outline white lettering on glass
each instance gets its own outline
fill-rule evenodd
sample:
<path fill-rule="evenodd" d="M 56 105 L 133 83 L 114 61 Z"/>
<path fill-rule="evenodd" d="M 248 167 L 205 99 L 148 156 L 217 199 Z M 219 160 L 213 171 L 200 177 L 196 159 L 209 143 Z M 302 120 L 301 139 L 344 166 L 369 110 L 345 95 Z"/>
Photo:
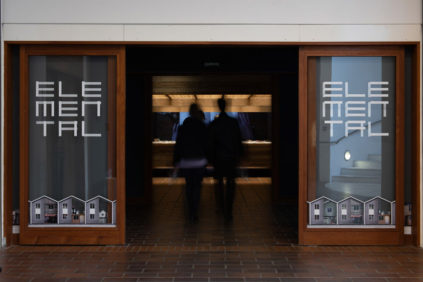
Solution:
<path fill-rule="evenodd" d="M 37 121 L 36 124 L 41 125 L 43 125 L 43 137 L 46 137 L 47 135 L 47 125 L 54 125 L 54 121 Z"/>
<path fill-rule="evenodd" d="M 77 107 L 68 107 L 65 105 L 77 105 L 77 101 L 59 101 L 59 117 L 77 117 L 78 115 L 76 111 L 77 111 Z M 73 111 L 75 113 L 65 113 L 67 112 L 71 112 Z"/>
<path fill-rule="evenodd" d="M 365 97 L 365 94 L 353 94 L 349 93 L 348 82 L 345 82 L 345 97 Z"/>
<path fill-rule="evenodd" d="M 377 85 L 381 86 L 382 85 L 389 85 L 389 82 L 369 82 L 368 85 L 368 97 L 388 97 L 388 93 L 383 93 L 383 91 L 388 91 L 389 89 L 390 88 L 384 87 L 376 87 Z M 378 93 L 373 93 L 375 92 L 380 92 Z"/>
<path fill-rule="evenodd" d="M 330 124 L 330 137 L 333 137 L 333 125 L 336 124 L 340 124 L 344 123 L 340 120 L 327 120 L 326 119 L 325 124 Z"/>
<path fill-rule="evenodd" d="M 322 116 L 325 117 L 326 117 L 326 105 L 330 105 L 330 116 L 332 119 L 333 115 L 333 109 L 334 109 L 333 105 L 337 105 L 338 106 L 337 109 L 338 117 L 341 117 L 341 107 L 343 102 L 341 101 L 324 101 L 323 104 L 323 111 Z"/>
<path fill-rule="evenodd" d="M 101 137 L 102 134 L 94 131 L 88 132 L 87 127 L 88 122 L 83 117 L 90 116 L 89 120 L 92 124 L 96 124 L 93 119 L 101 117 L 101 101 L 100 101 L 102 89 L 101 87 L 102 83 L 97 81 L 92 82 L 86 81 L 81 81 L 81 93 L 65 94 L 62 81 L 57 81 L 57 90 L 55 87 L 55 81 L 35 81 L 35 117 L 43 117 L 43 120 L 36 120 L 35 124 L 42 126 L 43 138 L 55 132 L 47 129 L 49 125 L 54 126 L 57 130 L 59 138 L 65 134 L 73 134 L 74 138 L 79 135 L 86 138 L 91 137 Z M 54 117 L 58 117 L 58 119 L 53 120 Z"/>
<path fill-rule="evenodd" d="M 338 93 L 338 94 L 332 92 L 341 92 L 343 89 L 339 87 L 330 87 L 333 85 L 342 85 L 342 82 L 323 82 L 323 97 L 342 97 L 342 93 Z M 330 92 L 332 93 L 329 93 Z"/>
<path fill-rule="evenodd" d="M 77 128 L 78 122 L 76 121 L 59 121 L 59 130 L 58 134 L 60 138 L 63 134 L 63 131 L 73 131 L 74 137 L 78 136 L 77 135 L 78 127 Z"/>
<path fill-rule="evenodd" d="M 82 101 L 82 115 L 84 118 L 85 114 L 85 106 L 92 105 L 98 106 L 97 107 L 97 117 L 100 117 L 101 101 Z"/>
<path fill-rule="evenodd" d="M 345 116 L 348 117 L 365 117 L 365 107 L 355 107 L 352 105 L 365 105 L 365 101 L 348 101 L 347 103 L 346 101 L 345 110 L 346 112 Z M 359 112 L 362 111 L 361 113 Z"/>
<path fill-rule="evenodd" d="M 335 125 L 345 125 L 344 136 L 347 137 L 353 132 L 359 131 L 362 138 L 367 130 L 367 137 L 378 137 L 389 136 L 389 132 L 375 132 L 372 128 L 372 123 L 381 123 L 387 116 L 389 101 L 384 100 L 389 97 L 389 82 L 385 81 L 370 81 L 367 85 L 367 95 L 364 93 L 350 93 L 349 86 L 349 82 L 337 81 L 324 81 L 322 84 L 322 100 L 321 104 L 322 114 L 322 118 L 324 118 L 324 124 L 330 124 L 330 137 L 334 137 L 334 129 Z M 381 119 L 377 121 L 370 120 L 375 113 L 381 115 Z M 331 120 L 336 116 L 337 120 Z M 327 113 L 329 109 L 329 118 Z"/>
<path fill-rule="evenodd" d="M 386 112 L 387 114 L 387 105 L 390 103 L 387 101 L 372 101 L 368 103 L 368 117 L 371 117 L 371 113 L 372 105 L 382 105 L 383 107 L 383 117 L 385 117 L 387 116 Z"/>
<path fill-rule="evenodd" d="M 86 133 L 86 129 L 85 131 L 86 126 L 85 121 L 82 121 L 82 126 L 81 128 L 82 132 L 82 136 L 85 137 L 101 137 L 101 134 L 99 133 Z"/>
<path fill-rule="evenodd" d="M 43 117 L 47 117 L 47 110 L 49 105 L 50 107 L 50 116 L 53 117 L 54 117 L 54 101 L 36 101 L 36 117 L 40 116 L 39 115 L 39 106 L 42 105 L 43 107 L 42 106 Z"/>
<path fill-rule="evenodd" d="M 54 82 L 50 81 L 36 81 L 36 97 L 54 97 L 54 93 L 49 93 L 51 94 L 45 93 L 40 93 L 41 91 L 45 92 L 50 91 L 54 91 L 54 88 L 52 87 L 40 87 L 43 86 L 54 86 Z"/>
<path fill-rule="evenodd" d="M 62 81 L 59 81 L 58 83 L 58 87 L 59 97 L 68 97 L 72 98 L 77 97 L 77 94 L 63 94 L 62 91 Z"/>
<path fill-rule="evenodd" d="M 359 130 L 360 132 L 360 136 L 362 137 L 364 136 L 364 132 L 366 128 L 364 125 L 365 123 L 365 121 L 347 121 L 345 124 L 345 136 L 348 137 L 350 131 Z M 355 125 L 355 126 L 352 125 L 356 124 Z"/>
<path fill-rule="evenodd" d="M 382 133 L 372 132 L 372 127 L 371 122 L 368 122 L 368 136 L 370 137 L 374 137 L 389 136 L 389 133 Z"/>
<path fill-rule="evenodd" d="M 94 98 L 98 98 L 101 97 L 101 89 L 102 88 L 94 87 L 89 87 L 92 86 L 101 86 L 101 82 L 88 82 L 82 81 L 82 97 Z M 100 93 L 96 94 L 90 94 L 86 92 L 100 92 Z"/>

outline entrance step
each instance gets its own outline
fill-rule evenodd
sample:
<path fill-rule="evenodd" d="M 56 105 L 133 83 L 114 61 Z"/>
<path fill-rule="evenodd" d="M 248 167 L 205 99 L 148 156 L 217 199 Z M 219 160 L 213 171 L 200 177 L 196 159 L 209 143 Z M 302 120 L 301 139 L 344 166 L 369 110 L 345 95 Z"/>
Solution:
<path fill-rule="evenodd" d="M 352 176 L 345 175 L 341 176 L 333 176 L 332 178 L 332 182 L 337 182 L 337 183 L 341 182 L 346 183 L 381 183 L 381 177 L 379 176 Z"/>
<path fill-rule="evenodd" d="M 377 169 L 373 168 L 372 169 L 368 168 L 364 168 L 352 167 L 350 168 L 341 168 L 341 175 L 344 176 L 381 176 L 381 169 Z"/>
<path fill-rule="evenodd" d="M 361 168 L 374 169 L 381 169 L 381 162 L 377 161 L 369 160 L 355 160 L 353 163 L 353 167 Z"/>
<path fill-rule="evenodd" d="M 382 161 L 382 157 L 381 154 L 369 154 L 368 156 L 368 160 L 372 161 L 376 161 L 380 162 Z"/>
<path fill-rule="evenodd" d="M 365 183 L 328 183 L 324 186 L 329 190 L 329 195 L 332 194 L 336 195 L 343 194 L 343 197 L 352 196 L 362 200 L 365 200 L 375 196 L 376 195 L 381 195 L 381 184 Z M 337 200 L 339 199 L 334 198 Z"/>

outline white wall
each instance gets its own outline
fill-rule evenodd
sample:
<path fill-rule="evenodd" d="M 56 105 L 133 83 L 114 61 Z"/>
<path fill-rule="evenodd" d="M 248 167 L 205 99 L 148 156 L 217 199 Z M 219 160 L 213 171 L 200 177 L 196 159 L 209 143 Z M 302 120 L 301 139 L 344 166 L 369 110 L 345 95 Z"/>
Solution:
<path fill-rule="evenodd" d="M 3 0 L 2 19 L 5 40 L 88 41 L 289 41 L 294 42 L 317 41 L 419 41 L 421 37 L 421 0 L 255 0 L 80 0 Z"/>
<path fill-rule="evenodd" d="M 39 23 L 70 23 L 97 24 L 101 23 L 116 24 L 417 24 L 421 23 L 421 0 L 291 0 L 152 0 L 12 0 L 4 0 L 4 23 L 24 23 L 28 24 Z"/>

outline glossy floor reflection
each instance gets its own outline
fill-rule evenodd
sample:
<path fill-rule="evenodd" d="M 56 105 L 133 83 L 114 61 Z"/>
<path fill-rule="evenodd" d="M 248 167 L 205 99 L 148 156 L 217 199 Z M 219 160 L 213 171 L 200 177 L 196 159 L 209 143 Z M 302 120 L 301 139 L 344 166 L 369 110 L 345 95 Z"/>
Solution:
<path fill-rule="evenodd" d="M 199 220 L 198 224 L 191 224 L 186 220 L 185 197 L 182 179 L 154 178 L 153 206 L 149 207 L 137 205 L 129 205 L 127 211 L 127 242 L 131 245 L 156 246 L 256 246 L 289 245 L 297 242 L 297 213 L 296 202 L 276 205 L 272 205 L 271 194 L 270 178 L 246 178 L 238 179 L 233 214 L 233 222 L 225 223 L 222 215 L 217 213 L 215 204 L 212 179 L 208 178 L 204 180 L 200 205 Z"/>

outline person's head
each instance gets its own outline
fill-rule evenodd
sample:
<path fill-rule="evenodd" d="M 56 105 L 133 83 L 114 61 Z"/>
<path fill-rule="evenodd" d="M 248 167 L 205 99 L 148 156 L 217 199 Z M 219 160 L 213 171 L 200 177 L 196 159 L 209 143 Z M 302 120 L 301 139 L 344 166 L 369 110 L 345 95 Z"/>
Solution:
<path fill-rule="evenodd" d="M 189 112 L 190 116 L 201 120 L 202 118 L 201 112 L 202 114 L 202 112 L 198 105 L 199 104 L 193 103 L 190 105 Z"/>
<path fill-rule="evenodd" d="M 217 100 L 218 106 L 221 112 L 225 112 L 226 104 L 226 102 L 224 98 L 220 98 Z"/>

